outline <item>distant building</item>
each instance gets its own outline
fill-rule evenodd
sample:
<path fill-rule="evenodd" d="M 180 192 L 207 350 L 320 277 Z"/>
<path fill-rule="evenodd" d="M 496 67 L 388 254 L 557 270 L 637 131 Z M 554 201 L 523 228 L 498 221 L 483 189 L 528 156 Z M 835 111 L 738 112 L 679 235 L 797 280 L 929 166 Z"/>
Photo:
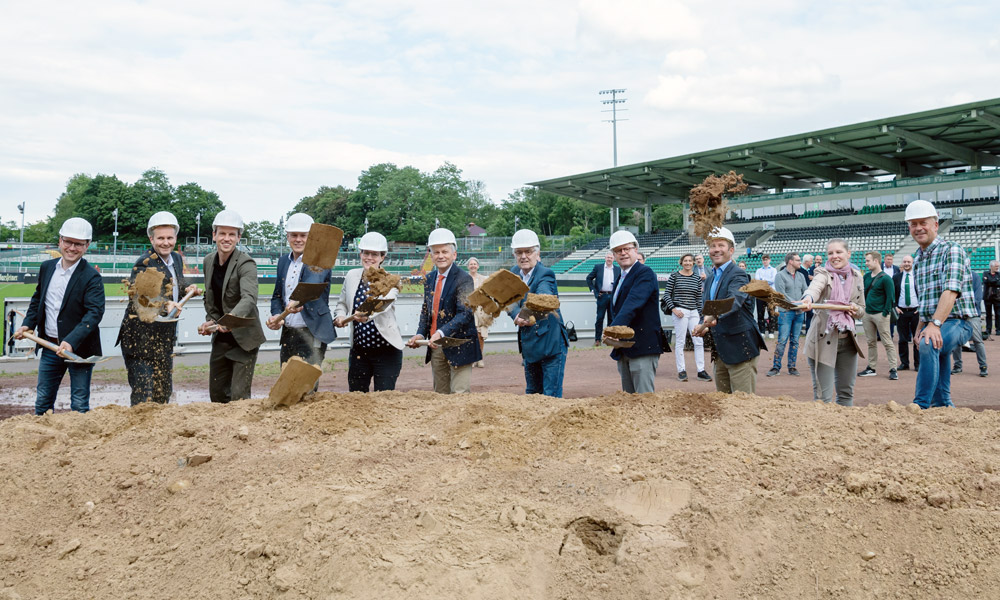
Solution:
<path fill-rule="evenodd" d="M 470 222 L 467 226 L 467 235 L 470 237 L 484 237 L 487 235 L 487 231 L 483 228 L 475 224 Z"/>

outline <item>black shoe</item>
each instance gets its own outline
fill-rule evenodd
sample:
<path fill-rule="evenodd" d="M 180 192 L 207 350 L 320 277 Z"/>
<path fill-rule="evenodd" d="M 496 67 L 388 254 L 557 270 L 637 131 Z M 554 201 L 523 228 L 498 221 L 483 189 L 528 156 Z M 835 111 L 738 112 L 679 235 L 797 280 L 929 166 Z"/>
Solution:
<path fill-rule="evenodd" d="M 897 368 L 898 371 L 906 371 L 910 370 L 909 366 L 907 365 L 903 365 Z"/>
<path fill-rule="evenodd" d="M 792 376 L 800 376 L 800 375 L 799 371 L 795 368 L 789 368 L 788 373 Z"/>
<path fill-rule="evenodd" d="M 956 367 L 951 370 L 951 374 L 953 375 L 955 374 L 959 374 L 963 371 L 961 367 Z"/>
<path fill-rule="evenodd" d="M 982 367 L 980 370 L 980 377 L 987 377 L 988 375 L 988 371 L 987 367 Z"/>
<path fill-rule="evenodd" d="M 890 369 L 889 374 L 889 380 L 898 380 L 896 369 Z"/>
<path fill-rule="evenodd" d="M 678 380 L 681 381 L 687 381 L 688 379 L 686 372 L 687 371 L 682 371 L 678 373 Z"/>
<path fill-rule="evenodd" d="M 703 370 L 698 372 L 697 377 L 700 380 L 709 382 L 714 380 L 712 378 L 706 371 Z"/>
<path fill-rule="evenodd" d="M 862 377 L 876 376 L 876 371 L 872 369 L 869 367 L 862 371 L 857 373 L 857 376 Z"/>
<path fill-rule="evenodd" d="M 776 368 L 772 368 L 771 370 L 767 372 L 766 376 L 769 377 L 776 376 L 780 374 L 780 369 Z"/>

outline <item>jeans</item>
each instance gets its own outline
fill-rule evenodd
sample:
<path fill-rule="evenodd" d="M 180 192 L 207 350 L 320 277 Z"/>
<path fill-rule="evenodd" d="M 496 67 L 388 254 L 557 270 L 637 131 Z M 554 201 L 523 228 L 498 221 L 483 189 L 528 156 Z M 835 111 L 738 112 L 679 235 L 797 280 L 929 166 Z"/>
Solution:
<path fill-rule="evenodd" d="M 974 317 L 968 320 L 972 328 L 972 335 L 971 339 L 977 358 L 978 365 L 981 370 L 987 368 L 985 345 L 983 341 L 980 318 Z M 962 346 L 960 345 L 955 347 L 952 355 L 954 367 L 960 370 L 963 366 L 962 353 Z"/>
<path fill-rule="evenodd" d="M 374 392 L 394 390 L 401 369 L 403 356 L 402 350 L 389 346 L 384 348 L 372 349 L 355 346 L 350 349 L 348 371 L 348 378 L 349 392 L 368 392 L 374 378 Z"/>
<path fill-rule="evenodd" d="M 699 321 L 699 314 L 697 310 L 678 308 L 683 314 L 683 318 L 672 314 L 674 330 L 674 345 L 675 363 L 678 374 L 686 369 L 684 349 L 688 333 L 693 331 Z M 704 338 L 692 336 L 695 362 L 698 373 L 705 370 L 704 351 Z"/>
<path fill-rule="evenodd" d="M 542 394 L 553 397 L 561 398 L 563 391 L 563 380 L 567 353 L 564 351 L 556 355 L 548 357 L 536 362 L 525 362 L 524 367 L 526 386 L 526 394 Z"/>
<path fill-rule="evenodd" d="M 42 349 L 38 367 L 37 390 L 35 409 L 35 415 L 42 415 L 49 410 L 53 409 L 58 391 L 64 374 L 69 370 L 70 380 L 70 390 L 71 410 L 79 412 L 89 412 L 90 387 L 93 365 L 84 365 L 70 364 L 53 352 L 47 349 Z"/>
<path fill-rule="evenodd" d="M 914 402 L 922 408 L 952 406 L 950 391 L 951 354 L 955 347 L 960 346 L 972 338 L 972 325 L 966 320 L 950 318 L 941 325 L 942 348 L 936 349 L 931 344 L 923 340 L 919 343 L 920 365 L 917 375 Z"/>
<path fill-rule="evenodd" d="M 774 352 L 773 369 L 780 370 L 786 343 L 789 343 L 788 364 L 789 370 L 796 368 L 797 354 L 801 329 L 805 317 L 801 311 L 786 310 L 779 313 L 778 320 L 778 341 Z"/>
<path fill-rule="evenodd" d="M 612 321 L 610 315 L 613 293 L 598 293 L 596 300 L 597 302 L 597 313 L 595 323 L 595 340 L 602 340 L 603 326 L 606 315 L 609 326 Z"/>
<path fill-rule="evenodd" d="M 294 356 L 298 356 L 310 364 L 320 366 L 325 356 L 327 345 L 316 338 L 308 328 L 295 328 L 287 327 L 282 327 L 280 338 L 279 360 L 282 365 Z"/>

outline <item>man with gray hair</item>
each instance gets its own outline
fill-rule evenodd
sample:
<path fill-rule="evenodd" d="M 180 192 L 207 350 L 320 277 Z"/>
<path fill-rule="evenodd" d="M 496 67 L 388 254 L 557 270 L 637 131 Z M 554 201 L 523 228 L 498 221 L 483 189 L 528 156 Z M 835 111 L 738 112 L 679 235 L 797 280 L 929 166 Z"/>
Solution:
<path fill-rule="evenodd" d="M 796 365 L 799 337 L 804 319 L 802 312 L 795 310 L 779 310 L 778 315 L 778 340 L 774 351 L 772 368 L 767 374 L 768 378 L 780 374 L 783 354 L 787 343 L 789 347 L 788 358 L 788 371 L 790 375 L 799 376 Z M 808 285 L 806 278 L 800 268 L 801 262 L 798 254 L 793 252 L 786 255 L 785 260 L 785 267 L 778 272 L 775 279 L 775 287 L 776 291 L 786 296 L 790 301 L 797 302 L 801 299 Z"/>

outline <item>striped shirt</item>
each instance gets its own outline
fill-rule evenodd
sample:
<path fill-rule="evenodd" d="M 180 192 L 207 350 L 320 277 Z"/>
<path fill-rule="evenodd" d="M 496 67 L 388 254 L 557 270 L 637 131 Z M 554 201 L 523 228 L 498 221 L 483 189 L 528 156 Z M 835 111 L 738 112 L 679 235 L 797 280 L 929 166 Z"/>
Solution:
<path fill-rule="evenodd" d="M 703 282 L 699 275 L 696 271 L 687 277 L 680 272 L 675 272 L 668 278 L 661 301 L 661 308 L 666 313 L 671 311 L 675 308 L 681 308 L 689 310 L 700 310 L 702 303 L 702 288 Z"/>
<path fill-rule="evenodd" d="M 958 296 L 948 318 L 966 318 L 978 316 L 974 303 L 974 294 L 972 286 L 972 274 L 967 254 L 960 245 L 937 237 L 926 249 L 918 248 L 914 265 L 914 269 L 919 300 L 919 317 L 921 321 L 928 322 L 932 321 L 942 292 L 946 290 L 957 292 Z"/>

